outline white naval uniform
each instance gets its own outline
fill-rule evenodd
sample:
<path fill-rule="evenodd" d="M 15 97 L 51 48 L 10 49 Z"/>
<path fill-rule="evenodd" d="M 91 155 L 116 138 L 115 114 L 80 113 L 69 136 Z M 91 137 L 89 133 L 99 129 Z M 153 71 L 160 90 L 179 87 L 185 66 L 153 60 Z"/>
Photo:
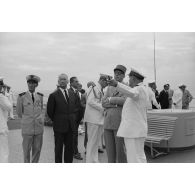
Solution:
<path fill-rule="evenodd" d="M 103 131 L 104 115 L 103 117 L 104 109 L 102 106 L 102 102 L 101 102 L 103 95 L 100 84 L 98 83 L 94 88 L 94 92 L 92 88 L 89 89 L 87 96 L 86 109 L 85 108 L 84 120 L 87 124 L 87 131 L 88 137 L 87 148 L 86 159 L 86 163 L 97 163 L 99 162 L 98 157 L 98 147 Z"/>
<path fill-rule="evenodd" d="M 177 104 L 172 106 L 174 107 L 172 108 L 178 109 L 182 109 L 182 101 L 183 93 L 179 87 L 178 89 L 174 91 L 172 99 L 173 101 L 173 103 Z"/>
<path fill-rule="evenodd" d="M 9 151 L 8 142 L 8 128 L 7 124 L 8 116 L 8 112 L 12 111 L 11 110 L 11 104 L 9 100 L 6 96 L 1 93 L 0 94 L 0 163 L 3 163 L 8 162 Z"/>
<path fill-rule="evenodd" d="M 157 108 L 160 109 L 160 105 L 158 104 L 156 99 L 155 94 L 150 87 L 147 87 L 148 90 L 149 100 L 148 104 L 149 103 L 148 105 L 148 109 L 152 110 L 150 109 L 152 109 L 152 105 L 153 105 Z"/>
<path fill-rule="evenodd" d="M 146 159 L 144 151 L 144 142 L 147 135 L 148 128 L 147 121 L 147 109 L 149 98 L 147 88 L 141 83 L 137 86 L 133 88 L 132 88 L 121 83 L 118 83 L 117 87 L 120 92 L 121 92 L 128 97 L 127 98 L 123 106 L 122 114 L 121 123 L 118 130 L 117 136 L 122 137 L 124 137 L 128 163 L 145 162 L 146 162 Z"/>
<path fill-rule="evenodd" d="M 13 111 L 13 94 L 11 90 L 10 90 L 8 94 L 8 92 L 4 95 L 7 96 L 12 106 L 11 107 L 11 111 L 7 114 L 13 119 L 14 118 Z"/>

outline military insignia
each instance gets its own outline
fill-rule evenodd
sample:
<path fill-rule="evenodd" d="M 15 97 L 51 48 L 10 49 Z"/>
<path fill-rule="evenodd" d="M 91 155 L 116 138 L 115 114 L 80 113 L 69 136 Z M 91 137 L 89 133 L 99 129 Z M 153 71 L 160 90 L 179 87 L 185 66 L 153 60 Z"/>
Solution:
<path fill-rule="evenodd" d="M 41 101 L 36 101 L 35 106 L 40 107 L 41 107 Z"/>

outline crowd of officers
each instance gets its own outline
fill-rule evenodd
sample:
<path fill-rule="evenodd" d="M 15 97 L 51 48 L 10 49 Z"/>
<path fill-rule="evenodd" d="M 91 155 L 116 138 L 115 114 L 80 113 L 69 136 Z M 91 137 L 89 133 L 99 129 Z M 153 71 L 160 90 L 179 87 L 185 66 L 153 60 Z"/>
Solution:
<path fill-rule="evenodd" d="M 147 133 L 147 109 L 160 109 L 177 108 L 188 109 L 191 101 L 193 97 L 183 84 L 175 91 L 171 90 L 169 84 L 164 85 L 164 90 L 158 93 L 155 82 L 150 82 L 147 86 L 143 83 L 145 76 L 136 70 L 132 68 L 129 74 L 129 85 L 123 82 L 126 72 L 126 67 L 122 65 L 117 65 L 114 69 L 114 78 L 108 75 L 101 74 L 97 83 L 92 81 L 87 84 L 88 88 L 85 92 L 77 77 L 71 77 L 69 81 L 67 74 L 59 74 L 57 88 L 54 92 L 50 94 L 48 99 L 46 113 L 52 121 L 54 134 L 55 152 L 55 163 L 72 163 L 74 158 L 80 160 L 84 160 L 78 149 L 78 131 L 79 125 L 83 120 L 85 129 L 85 138 L 84 145 L 86 149 L 86 163 L 98 163 L 98 149 L 103 137 L 105 142 L 105 146 L 109 163 L 143 162 L 147 162 L 144 150 L 144 144 Z M 28 91 L 19 94 L 16 107 L 16 113 L 21 120 L 23 156 L 26 163 L 33 162 L 39 162 L 43 140 L 44 124 L 43 101 L 43 94 L 35 91 L 41 79 L 35 75 L 28 75 L 26 78 L 28 86 Z M 7 117 L 12 108 L 11 102 L 2 90 L 6 86 L 0 78 L 0 108 L 1 122 L 0 143 L 4 147 L 0 146 L 0 159 L 4 162 L 8 161 L 7 122 Z M 67 86 L 70 81 L 70 87 Z"/>

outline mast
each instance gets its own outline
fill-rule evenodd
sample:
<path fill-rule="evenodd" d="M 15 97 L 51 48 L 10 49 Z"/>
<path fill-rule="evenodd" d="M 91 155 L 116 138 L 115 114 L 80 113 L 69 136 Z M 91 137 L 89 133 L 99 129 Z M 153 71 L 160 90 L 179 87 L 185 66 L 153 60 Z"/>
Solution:
<path fill-rule="evenodd" d="M 153 33 L 154 45 L 154 74 L 155 84 L 156 82 L 156 59 L 155 46 L 155 40 L 156 36 L 155 38 L 155 32 Z"/>

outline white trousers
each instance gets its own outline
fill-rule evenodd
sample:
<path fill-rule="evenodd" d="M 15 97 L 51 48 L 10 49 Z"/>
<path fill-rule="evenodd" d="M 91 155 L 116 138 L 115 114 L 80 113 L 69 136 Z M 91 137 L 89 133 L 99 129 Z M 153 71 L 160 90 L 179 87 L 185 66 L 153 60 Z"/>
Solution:
<path fill-rule="evenodd" d="M 13 103 L 12 105 L 10 113 L 9 111 L 9 116 L 12 118 L 14 118 L 13 111 Z"/>
<path fill-rule="evenodd" d="M 8 163 L 9 152 L 8 143 L 8 137 L 7 133 L 5 134 L 0 134 L 0 163 Z"/>
<path fill-rule="evenodd" d="M 103 133 L 103 125 L 99 125 L 90 123 L 87 123 L 87 128 L 88 140 L 87 144 L 86 159 L 86 163 L 97 163 L 99 162 L 98 157 L 98 148 L 102 133 Z"/>
<path fill-rule="evenodd" d="M 129 163 L 145 163 L 147 162 L 144 150 L 144 146 L 145 138 L 124 138 L 125 146 L 126 147 L 127 161 Z"/>

